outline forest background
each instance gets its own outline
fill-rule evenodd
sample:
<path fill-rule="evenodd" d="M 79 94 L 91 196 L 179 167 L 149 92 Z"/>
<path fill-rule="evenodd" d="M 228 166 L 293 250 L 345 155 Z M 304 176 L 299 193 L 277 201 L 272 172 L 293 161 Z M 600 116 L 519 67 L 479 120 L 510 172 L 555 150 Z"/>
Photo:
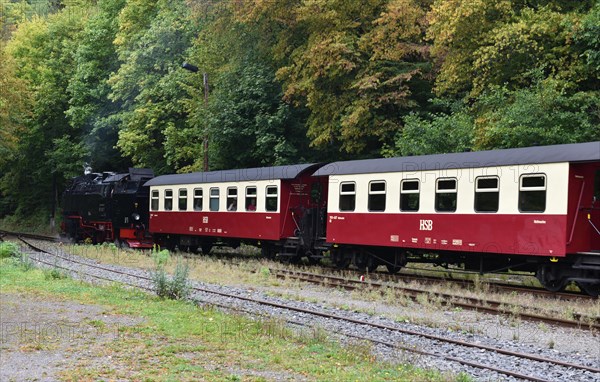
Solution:
<path fill-rule="evenodd" d="M 600 140 L 600 1 L 497 0 L 0 0 L 0 216 L 48 221 L 69 178 L 81 174 L 86 163 L 96 171 L 122 171 L 132 166 L 152 168 L 156 174 L 202 170 L 204 134 L 210 136 L 210 170 L 349 159 L 412 155 Z M 184 60 L 201 68 L 197 74 L 181 69 Z M 203 72 L 209 79 L 208 103 L 204 102 Z"/>

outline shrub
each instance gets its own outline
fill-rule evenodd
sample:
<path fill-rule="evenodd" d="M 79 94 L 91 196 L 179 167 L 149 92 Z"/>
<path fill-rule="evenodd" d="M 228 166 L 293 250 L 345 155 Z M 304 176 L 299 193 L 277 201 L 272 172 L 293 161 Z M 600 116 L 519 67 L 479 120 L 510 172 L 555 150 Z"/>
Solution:
<path fill-rule="evenodd" d="M 175 274 L 171 277 L 168 276 L 162 265 L 157 265 L 156 269 L 152 274 L 152 279 L 155 291 L 159 297 L 177 300 L 180 299 L 187 299 L 191 291 L 191 287 L 188 279 L 189 273 L 189 269 L 188 265 L 178 261 L 176 265 Z"/>
<path fill-rule="evenodd" d="M 52 268 L 43 270 L 44 276 L 46 280 L 58 280 L 65 279 L 69 276 L 66 272 L 59 269 L 55 267 Z"/>
<path fill-rule="evenodd" d="M 0 245 L 0 258 L 2 258 L 15 257 L 19 255 L 20 251 L 19 246 L 14 243 L 6 242 L 1 242 Z"/>
<path fill-rule="evenodd" d="M 170 259 L 170 253 L 167 249 L 159 251 L 155 249 L 153 249 L 152 253 L 152 257 L 157 267 L 161 267 L 167 263 Z"/>

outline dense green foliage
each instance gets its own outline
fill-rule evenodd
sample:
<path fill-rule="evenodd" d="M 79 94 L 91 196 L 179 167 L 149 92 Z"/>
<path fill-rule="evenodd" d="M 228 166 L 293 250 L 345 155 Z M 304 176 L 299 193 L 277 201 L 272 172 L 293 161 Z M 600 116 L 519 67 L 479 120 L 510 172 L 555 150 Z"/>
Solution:
<path fill-rule="evenodd" d="M 47 216 L 69 178 L 81 172 L 86 162 L 96 170 L 123 170 L 132 165 L 153 168 L 156 173 L 197 171 L 203 169 L 203 137 L 209 136 L 210 169 L 262 166 L 338 159 L 421 154 L 585 141 L 600 139 L 600 1 L 516 0 L 358 0 L 252 0 L 228 2 L 180 0 L 0 0 L 0 217 L 7 214 Z M 180 68 L 184 60 L 200 67 L 195 74 Z M 204 99 L 203 73 L 208 74 L 208 100 Z"/>

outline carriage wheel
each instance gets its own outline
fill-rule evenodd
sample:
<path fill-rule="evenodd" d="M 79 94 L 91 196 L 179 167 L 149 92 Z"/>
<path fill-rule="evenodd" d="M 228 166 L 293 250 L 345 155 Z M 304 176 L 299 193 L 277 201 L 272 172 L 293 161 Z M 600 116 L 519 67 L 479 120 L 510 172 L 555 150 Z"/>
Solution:
<path fill-rule="evenodd" d="M 562 269 L 558 267 L 545 265 L 541 265 L 538 269 L 536 276 L 544 288 L 552 292 L 558 292 L 563 290 L 567 284 L 567 279 L 563 275 Z"/>
<path fill-rule="evenodd" d="M 350 257 L 346 255 L 346 253 L 343 249 L 339 248 L 335 248 L 331 250 L 330 255 L 331 262 L 332 264 L 335 268 L 340 270 L 345 269 L 350 265 L 351 259 Z"/>
<path fill-rule="evenodd" d="M 393 274 L 397 274 L 402 268 L 403 267 L 399 265 L 387 264 L 386 263 L 386 267 L 388 271 L 388 273 Z"/>
<path fill-rule="evenodd" d="M 373 271 L 377 267 L 372 256 L 365 252 L 361 250 L 356 253 L 353 257 L 353 265 L 357 267 L 361 272 L 369 271 Z"/>
<path fill-rule="evenodd" d="M 211 243 L 204 243 L 201 245 L 202 253 L 206 255 L 209 254 L 213 246 L 213 244 Z"/>
<path fill-rule="evenodd" d="M 577 282 L 578 285 L 581 290 L 585 293 L 591 296 L 596 298 L 600 296 L 600 283 L 584 282 Z"/>

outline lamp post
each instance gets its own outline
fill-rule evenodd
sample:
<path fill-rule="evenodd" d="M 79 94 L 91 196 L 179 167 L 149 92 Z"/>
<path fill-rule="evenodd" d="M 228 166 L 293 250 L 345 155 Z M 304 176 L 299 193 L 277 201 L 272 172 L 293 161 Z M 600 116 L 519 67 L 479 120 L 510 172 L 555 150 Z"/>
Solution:
<path fill-rule="evenodd" d="M 203 171 L 207 172 L 209 168 L 208 155 L 208 130 L 206 126 L 205 127 L 203 142 L 204 159 L 203 164 Z M 208 105 L 208 76 L 206 72 L 203 73 L 204 97 L 204 102 L 206 108 Z M 181 67 L 192 72 L 195 73 L 199 71 L 198 67 L 188 63 L 184 62 Z"/>

